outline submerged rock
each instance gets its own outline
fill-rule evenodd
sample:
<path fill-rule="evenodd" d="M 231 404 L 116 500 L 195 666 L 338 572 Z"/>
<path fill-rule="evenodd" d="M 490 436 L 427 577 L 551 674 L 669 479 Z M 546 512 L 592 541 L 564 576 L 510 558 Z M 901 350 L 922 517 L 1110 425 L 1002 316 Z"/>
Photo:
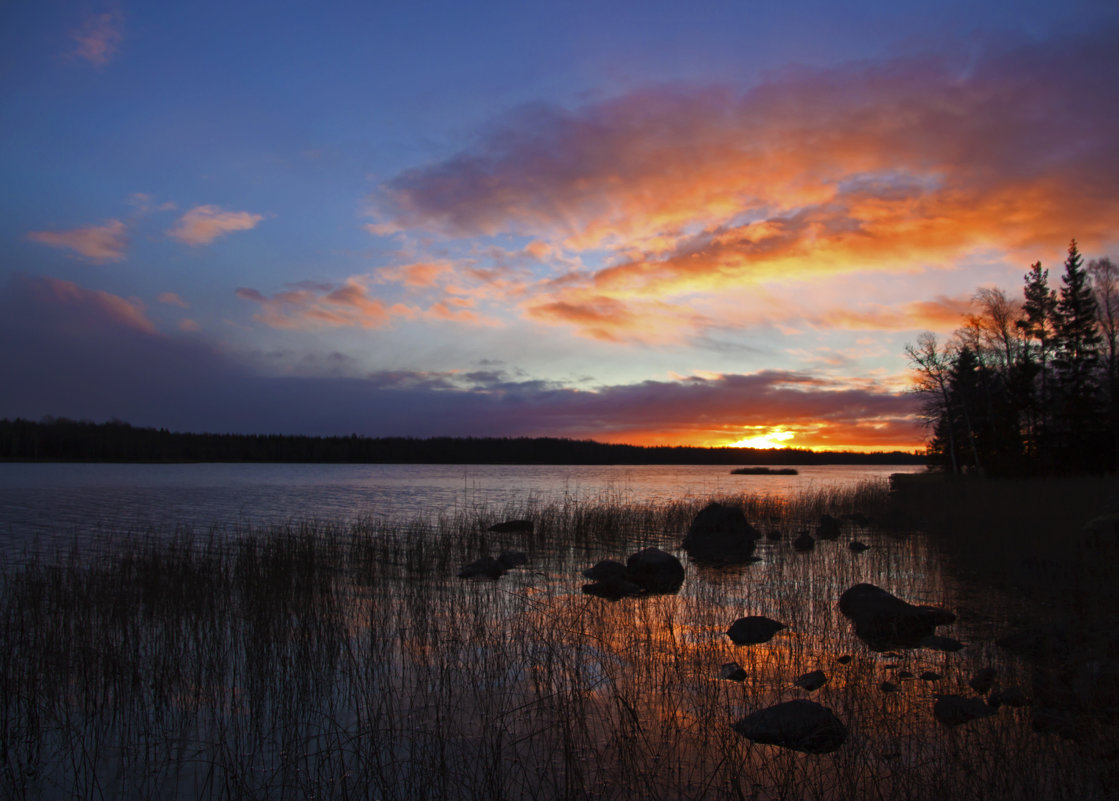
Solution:
<path fill-rule="evenodd" d="M 862 542 L 852 540 L 848 546 L 851 551 L 855 553 L 861 553 L 869 549 L 870 546 Z"/>
<path fill-rule="evenodd" d="M 747 678 L 747 673 L 737 662 L 731 661 L 722 665 L 720 669 L 719 678 L 724 680 L 743 681 Z"/>
<path fill-rule="evenodd" d="M 488 556 L 482 557 L 462 567 L 458 574 L 459 578 L 470 578 L 483 577 L 497 579 L 510 569 L 527 563 L 527 556 L 523 552 L 515 551 L 504 551 L 496 558 Z"/>
<path fill-rule="evenodd" d="M 690 527 L 682 546 L 694 560 L 725 564 L 742 564 L 751 561 L 756 541 L 762 535 L 748 523 L 741 508 L 711 503 L 697 514 Z"/>
<path fill-rule="evenodd" d="M 777 631 L 787 628 L 786 625 L 763 616 L 749 616 L 737 619 L 728 629 L 726 633 L 736 645 L 747 645 L 764 643 L 771 639 Z"/>
<path fill-rule="evenodd" d="M 924 638 L 933 635 L 937 626 L 953 622 L 956 618 L 953 613 L 933 607 L 912 605 L 898 598 L 887 591 L 874 585 L 863 583 L 854 586 L 844 592 L 839 601 L 840 611 L 853 621 L 856 635 L 878 650 L 896 647 L 914 647 Z"/>
<path fill-rule="evenodd" d="M 763 709 L 746 716 L 733 724 L 734 731 L 755 742 L 774 745 L 812 754 L 827 753 L 837 750 L 845 741 L 848 733 L 847 728 L 830 709 L 807 699 L 797 699 Z"/>

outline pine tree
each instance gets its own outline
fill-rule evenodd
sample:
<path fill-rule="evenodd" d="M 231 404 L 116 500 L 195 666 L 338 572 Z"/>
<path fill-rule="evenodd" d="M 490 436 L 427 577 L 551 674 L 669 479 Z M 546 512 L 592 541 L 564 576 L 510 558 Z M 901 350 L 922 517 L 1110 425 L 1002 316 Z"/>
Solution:
<path fill-rule="evenodd" d="M 1071 241 L 1068 252 L 1059 300 L 1056 306 L 1054 367 L 1064 396 L 1084 400 L 1094 399 L 1098 386 L 1096 373 L 1099 361 L 1101 341 L 1097 319 L 1098 309 L 1089 279 L 1075 240 Z"/>
<path fill-rule="evenodd" d="M 1043 462 L 1047 461 L 1045 434 L 1048 427 L 1049 399 L 1049 362 L 1052 354 L 1057 302 L 1056 294 L 1048 285 L 1048 269 L 1043 269 L 1040 261 L 1034 263 L 1024 278 L 1025 284 L 1022 308 L 1023 316 L 1015 323 L 1026 339 L 1018 372 L 1025 383 L 1020 390 L 1024 396 L 1022 400 L 1026 415 L 1025 434 L 1027 455 L 1039 459 Z"/>
<path fill-rule="evenodd" d="M 1069 247 L 1055 319 L 1054 356 L 1054 405 L 1057 449 L 1064 469 L 1088 468 L 1095 464 L 1101 430 L 1098 371 L 1101 341 L 1098 328 L 1097 306 L 1083 261 L 1074 239 Z"/>

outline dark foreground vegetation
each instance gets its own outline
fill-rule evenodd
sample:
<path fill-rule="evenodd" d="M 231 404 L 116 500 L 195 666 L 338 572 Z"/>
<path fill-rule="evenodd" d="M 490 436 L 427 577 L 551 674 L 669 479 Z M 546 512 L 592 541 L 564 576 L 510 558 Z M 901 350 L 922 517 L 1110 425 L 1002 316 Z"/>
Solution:
<path fill-rule="evenodd" d="M 932 515 L 962 540 L 986 533 L 978 498 L 947 516 L 946 504 L 966 500 L 970 485 L 912 484 L 892 500 L 883 482 L 843 491 L 820 489 L 789 499 L 753 495 L 729 499 L 757 529 L 756 560 L 715 567 L 691 560 L 680 546 L 701 501 L 637 507 L 567 504 L 490 509 L 404 524 L 371 521 L 344 527 L 294 524 L 275 529 L 106 535 L 68 553 L 31 555 L 0 570 L 0 798 L 259 799 L 1076 799 L 1113 799 L 1119 772 L 1116 653 L 1068 628 L 1065 656 L 1041 661 L 994 643 L 1010 630 L 1059 625 L 1065 610 L 1032 603 L 1028 593 L 963 581 L 945 571 L 938 551 L 922 535 L 874 523 Z M 916 604 L 955 611 L 937 643 L 889 650 L 859 638 L 837 605 L 846 591 L 867 582 Z M 584 568 L 652 545 L 682 558 L 687 573 L 679 591 L 606 600 L 582 592 Z M 1114 614 L 1115 587 L 1080 583 L 1072 565 L 1118 557 L 1108 543 L 1074 542 L 1083 513 L 1058 524 L 1066 548 L 1088 548 L 1069 568 L 1036 577 L 1059 583 L 1074 610 L 1091 609 L 1097 629 Z M 759 713 L 789 700 L 799 709 L 819 704 L 842 723 L 843 739 L 781 747 L 759 729 Z M 457 577 L 479 555 L 524 552 L 498 579 Z M 765 639 L 736 646 L 727 628 L 746 615 L 777 621 Z M 1004 563 L 1018 562 L 1013 531 L 1007 531 Z M 1053 686 L 1072 693 L 1071 699 L 1051 699 Z M 808 551 L 791 544 L 806 537 L 816 541 Z M 1026 525 L 1022 537 L 1051 536 Z"/>
<path fill-rule="evenodd" d="M 1048 271 L 1037 261 L 1025 276 L 1021 302 L 1014 300 L 1000 289 L 981 288 L 974 297 L 975 310 L 947 344 L 940 344 L 932 333 L 923 334 L 906 352 L 917 373 L 924 414 L 931 436 L 928 448 L 931 463 L 951 472 L 997 475 L 1050 475 L 1113 471 L 1119 468 L 1119 267 L 1107 257 L 1086 264 L 1073 239 L 1063 267 L 1059 292 L 1049 286 Z"/>
<path fill-rule="evenodd" d="M 0 460 L 57 461 L 180 462 L 265 462 L 335 463 L 628 465 L 632 464 L 799 464 L 920 464 L 924 457 L 898 451 L 886 453 L 816 452 L 800 449 L 707 448 L 693 447 L 649 447 L 557 438 L 387 438 L 177 433 L 162 429 L 135 427 L 120 421 L 97 423 L 58 418 L 38 421 L 0 419 Z"/>

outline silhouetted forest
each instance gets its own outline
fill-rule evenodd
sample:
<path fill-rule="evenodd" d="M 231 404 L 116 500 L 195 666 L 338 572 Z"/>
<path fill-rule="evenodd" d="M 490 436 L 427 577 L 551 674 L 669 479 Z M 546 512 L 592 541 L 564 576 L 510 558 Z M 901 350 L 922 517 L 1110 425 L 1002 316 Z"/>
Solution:
<path fill-rule="evenodd" d="M 105 423 L 50 418 L 39 422 L 0 419 L 0 459 L 42 461 L 197 462 L 400 463 L 433 464 L 723 464 L 727 465 L 822 464 L 920 464 L 921 455 L 899 452 L 866 454 L 842 452 L 824 453 L 798 449 L 771 450 L 740 448 L 648 447 L 556 438 L 412 438 L 318 437 L 302 436 L 176 433 L 161 429 L 134 427 L 118 420 Z"/>
<path fill-rule="evenodd" d="M 924 417 L 930 433 L 928 452 L 930 463 L 950 471 L 990 475 L 1064 474 L 1114 471 L 1119 463 L 1119 357 L 1116 338 L 1119 331 L 1119 268 L 1107 257 L 1086 264 L 1074 239 L 1068 249 L 1059 290 L 1049 287 L 1048 271 L 1037 261 L 1025 275 L 1022 301 L 1011 300 L 1001 289 L 981 288 L 974 297 L 975 311 L 948 342 L 941 344 L 932 333 L 923 334 L 905 350 L 917 373 Z"/>

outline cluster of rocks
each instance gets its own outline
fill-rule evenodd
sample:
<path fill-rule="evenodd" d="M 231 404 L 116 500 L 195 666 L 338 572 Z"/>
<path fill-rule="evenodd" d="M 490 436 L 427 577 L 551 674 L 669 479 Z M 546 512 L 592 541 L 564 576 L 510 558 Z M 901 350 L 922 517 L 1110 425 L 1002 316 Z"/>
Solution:
<path fill-rule="evenodd" d="M 685 577 L 683 564 L 673 555 L 654 547 L 649 547 L 631 554 L 624 564 L 615 560 L 602 560 L 583 572 L 584 576 L 594 581 L 582 587 L 584 593 L 610 599 L 639 595 L 675 593 L 681 587 Z"/>
<path fill-rule="evenodd" d="M 1113 660 L 1075 661 L 1072 647 L 1061 629 L 1030 629 L 999 639 L 997 644 L 1036 663 L 1033 700 L 1018 686 L 1001 686 L 994 667 L 977 671 L 967 683 L 975 695 L 935 693 L 932 714 L 942 724 L 953 727 L 996 714 L 998 708 L 1031 705 L 1033 727 L 1075 738 L 1074 712 L 1086 705 L 1084 698 L 1108 695 L 1119 702 L 1119 668 Z M 875 651 L 920 648 L 952 652 L 964 647 L 962 642 L 936 633 L 936 628 L 955 622 L 956 614 L 938 607 L 911 604 L 875 585 L 863 583 L 851 587 L 839 597 L 839 611 L 851 620 L 855 634 Z M 751 740 L 815 754 L 833 752 L 845 742 L 848 730 L 829 708 L 808 699 L 795 699 L 757 710 L 732 724 L 735 731 Z M 608 599 L 678 592 L 685 578 L 685 567 L 674 555 L 650 546 L 629 555 L 625 562 L 605 558 L 582 573 L 593 581 L 582 587 L 584 593 Z M 693 519 L 682 547 L 696 562 L 723 565 L 753 562 L 756 543 L 763 535 L 747 521 L 742 509 L 712 502 Z M 725 634 L 737 647 L 766 643 L 788 625 L 763 616 L 746 616 L 732 622 Z M 525 553 L 507 550 L 496 557 L 485 556 L 463 567 L 458 576 L 497 578 L 510 569 L 528 563 Z M 813 550 L 817 541 L 838 539 L 842 521 L 829 515 L 820 516 L 814 537 L 806 530 L 792 542 L 796 550 Z M 881 692 L 897 692 L 903 680 L 941 681 L 942 675 L 929 670 L 916 676 L 904 670 L 877 685 Z M 824 670 L 813 670 L 799 675 L 792 685 L 812 693 L 829 682 Z M 733 661 L 720 666 L 719 678 L 743 682 L 748 676 L 744 667 Z M 512 520 L 490 527 L 496 533 L 532 532 L 532 521 Z M 854 539 L 848 545 L 856 554 L 869 547 Z M 842 665 L 852 661 L 848 654 L 835 660 Z M 768 532 L 767 538 L 778 539 L 780 533 Z"/>
<path fill-rule="evenodd" d="M 458 578 L 481 578 L 498 579 L 511 569 L 527 564 L 527 555 L 520 551 L 503 551 L 496 557 L 485 555 L 462 567 L 458 574 Z M 499 533 L 512 533 L 531 534 L 534 530 L 534 523 L 530 520 L 518 519 L 496 523 L 488 528 L 488 532 Z"/>

